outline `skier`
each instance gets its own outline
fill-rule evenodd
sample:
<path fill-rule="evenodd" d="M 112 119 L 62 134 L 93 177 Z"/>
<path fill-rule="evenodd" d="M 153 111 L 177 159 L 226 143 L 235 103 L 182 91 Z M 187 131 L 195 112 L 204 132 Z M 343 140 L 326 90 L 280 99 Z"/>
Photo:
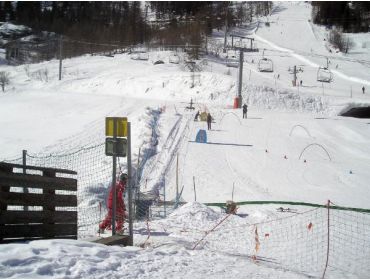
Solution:
<path fill-rule="evenodd" d="M 363 85 L 362 89 L 363 95 L 365 92 L 365 87 Z"/>
<path fill-rule="evenodd" d="M 212 117 L 210 113 L 208 113 L 207 116 L 207 120 L 208 130 L 211 130 L 211 127 Z"/>
<path fill-rule="evenodd" d="M 198 121 L 198 119 L 200 115 L 200 111 L 197 111 L 196 115 L 195 116 L 194 121 Z"/>
<path fill-rule="evenodd" d="M 243 106 L 243 119 L 246 118 L 247 118 L 247 113 L 248 107 L 245 103 Z"/>
<path fill-rule="evenodd" d="M 303 81 L 301 79 L 300 82 L 300 86 L 302 86 Z"/>
<path fill-rule="evenodd" d="M 116 230 L 118 231 L 122 231 L 123 229 L 124 219 L 126 208 L 123 200 L 123 196 L 127 182 L 128 176 L 126 173 L 122 173 L 120 176 L 119 180 L 116 184 L 115 189 L 116 187 Z M 105 229 L 111 229 L 112 227 L 112 222 L 113 200 L 113 187 L 112 187 L 109 193 L 108 201 L 107 204 L 108 208 L 108 212 L 104 220 L 99 225 L 99 231 L 100 233 L 104 232 Z"/>

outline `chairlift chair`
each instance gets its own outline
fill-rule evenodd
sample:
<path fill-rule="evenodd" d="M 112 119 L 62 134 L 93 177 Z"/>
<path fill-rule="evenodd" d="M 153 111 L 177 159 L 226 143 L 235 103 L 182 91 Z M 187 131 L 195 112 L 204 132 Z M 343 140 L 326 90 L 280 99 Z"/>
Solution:
<path fill-rule="evenodd" d="M 262 58 L 259 60 L 258 65 L 258 70 L 261 72 L 273 72 L 273 61 L 270 59 L 264 57 L 264 53 L 265 49 L 263 51 Z"/>
<path fill-rule="evenodd" d="M 239 60 L 235 57 L 229 57 L 231 58 L 227 58 L 226 62 L 226 66 L 228 67 L 232 67 L 236 68 L 239 67 Z"/>
<path fill-rule="evenodd" d="M 270 59 L 267 58 L 263 58 L 259 60 L 258 65 L 258 70 L 261 72 L 273 72 L 273 61 Z"/>
<path fill-rule="evenodd" d="M 239 67 L 239 62 L 238 55 L 236 51 L 237 50 L 232 50 L 234 51 L 228 51 L 226 59 L 226 66 L 229 67 L 235 67 L 235 68 Z"/>
<path fill-rule="evenodd" d="M 317 81 L 322 82 L 331 83 L 333 79 L 333 75 L 331 71 L 326 67 L 319 67 L 317 74 Z"/>

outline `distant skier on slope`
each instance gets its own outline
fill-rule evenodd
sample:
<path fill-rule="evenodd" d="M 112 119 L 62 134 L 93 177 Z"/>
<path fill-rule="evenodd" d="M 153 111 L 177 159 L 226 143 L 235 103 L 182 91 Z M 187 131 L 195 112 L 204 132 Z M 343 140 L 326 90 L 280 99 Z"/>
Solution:
<path fill-rule="evenodd" d="M 365 87 L 363 85 L 362 89 L 363 95 L 365 92 Z"/>
<path fill-rule="evenodd" d="M 210 113 L 208 113 L 207 116 L 207 122 L 208 130 L 211 130 L 211 127 L 212 117 Z"/>
<path fill-rule="evenodd" d="M 243 119 L 246 118 L 247 118 L 247 113 L 248 107 L 245 103 L 243 106 Z"/>
<path fill-rule="evenodd" d="M 118 182 L 116 182 L 116 230 L 118 231 L 122 231 L 123 229 L 124 220 L 126 208 L 123 200 L 123 196 L 127 182 L 128 177 L 126 173 L 122 173 Z M 109 231 L 112 227 L 113 202 L 113 187 L 112 187 L 109 193 L 108 201 L 107 204 L 108 208 L 108 212 L 104 220 L 99 225 L 99 231 L 100 233 L 104 232 L 105 229 L 109 229 Z"/>
<path fill-rule="evenodd" d="M 200 111 L 197 111 L 197 112 L 194 118 L 194 121 L 198 121 L 198 119 L 200 115 Z"/>

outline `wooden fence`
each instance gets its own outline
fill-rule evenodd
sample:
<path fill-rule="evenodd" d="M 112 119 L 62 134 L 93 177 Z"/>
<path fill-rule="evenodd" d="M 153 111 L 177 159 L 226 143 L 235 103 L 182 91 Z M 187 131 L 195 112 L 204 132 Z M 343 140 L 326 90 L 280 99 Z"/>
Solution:
<path fill-rule="evenodd" d="M 30 166 L 0 162 L 0 243 L 6 243 L 17 241 L 40 239 L 62 238 L 77 239 L 77 180 L 72 178 L 56 177 L 60 174 L 76 175 L 75 171 L 60 169 L 49 168 Z M 27 175 L 27 171 L 32 173 Z"/>

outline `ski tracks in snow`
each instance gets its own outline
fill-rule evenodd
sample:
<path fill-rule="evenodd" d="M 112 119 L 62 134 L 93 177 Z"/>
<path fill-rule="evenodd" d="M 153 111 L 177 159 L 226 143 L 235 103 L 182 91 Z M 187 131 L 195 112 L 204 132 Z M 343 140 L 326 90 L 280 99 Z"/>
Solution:
<path fill-rule="evenodd" d="M 149 165 L 145 167 L 146 171 L 144 176 L 140 181 L 142 183 L 148 180 L 148 186 L 145 190 L 149 190 L 158 195 L 166 183 L 166 178 L 180 148 L 182 144 L 184 139 L 184 135 L 189 128 L 189 123 L 192 118 L 187 118 L 182 114 L 177 114 L 178 118 L 175 122 L 170 130 L 164 143 L 161 150 L 152 156 L 154 157 Z"/>
<path fill-rule="evenodd" d="M 258 183 L 249 176 L 245 175 L 248 173 L 244 172 L 241 175 L 233 166 L 230 159 L 230 156 L 232 149 L 224 149 L 224 152 L 227 165 L 230 170 L 236 179 L 236 182 L 238 182 L 243 186 L 247 186 L 251 192 L 253 197 L 256 192 L 265 195 L 263 196 L 269 195 L 268 190 L 259 185 Z M 241 130 L 246 127 L 240 122 L 240 121 L 238 117 L 237 116 L 240 127 L 241 128 L 234 132 L 233 142 L 238 143 L 238 139 L 242 139 L 241 134 Z M 249 161 L 252 157 L 243 149 L 245 148 L 239 148 L 237 151 L 239 154 L 241 151 L 244 156 L 241 161 L 245 161 L 245 157 L 247 157 Z M 234 157 L 240 160 L 240 153 L 238 157 Z M 253 159 L 252 158 L 253 162 L 258 162 Z M 221 118 L 223 119 L 223 117 L 227 115 L 225 115 Z"/>

